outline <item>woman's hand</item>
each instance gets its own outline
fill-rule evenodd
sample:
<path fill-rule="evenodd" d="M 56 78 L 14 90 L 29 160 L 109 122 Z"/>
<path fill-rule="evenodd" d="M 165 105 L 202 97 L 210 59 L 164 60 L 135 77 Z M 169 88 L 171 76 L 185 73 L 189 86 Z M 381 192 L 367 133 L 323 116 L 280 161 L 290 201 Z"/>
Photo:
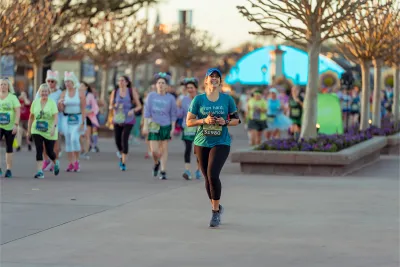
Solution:
<path fill-rule="evenodd" d="M 131 109 L 127 114 L 129 117 L 134 115 L 134 111 L 135 113 L 134 109 Z"/>
<path fill-rule="evenodd" d="M 12 134 L 15 135 L 16 135 L 18 130 L 18 126 L 16 125 L 14 125 L 12 130 Z"/>
<path fill-rule="evenodd" d="M 226 123 L 225 119 L 222 117 L 218 117 L 216 120 L 217 124 L 221 126 L 224 126 Z"/>
<path fill-rule="evenodd" d="M 204 120 L 206 124 L 215 124 L 216 122 L 216 118 L 210 114 L 204 119 L 206 120 Z"/>
<path fill-rule="evenodd" d="M 50 136 L 54 136 L 55 132 L 55 127 L 52 127 L 52 128 L 50 132 Z"/>

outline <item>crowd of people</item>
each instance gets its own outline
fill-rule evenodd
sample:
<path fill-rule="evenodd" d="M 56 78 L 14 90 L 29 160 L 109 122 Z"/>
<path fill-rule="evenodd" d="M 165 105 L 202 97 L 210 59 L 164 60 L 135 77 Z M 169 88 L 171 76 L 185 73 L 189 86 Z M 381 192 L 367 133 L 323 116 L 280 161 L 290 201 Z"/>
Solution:
<path fill-rule="evenodd" d="M 154 85 L 143 98 L 127 76 L 121 76 L 115 89 L 110 94 L 108 115 L 113 129 L 118 158 L 119 171 L 126 171 L 130 140 L 136 140 L 143 135 L 148 145 L 148 155 L 153 159 L 153 176 L 163 180 L 167 180 L 168 142 L 174 135 L 181 134 L 184 145 L 182 177 L 187 180 L 204 178 L 206 190 L 212 209 L 212 214 L 209 226 L 216 227 L 220 225 L 223 208 L 220 203 L 221 189 L 220 173 L 230 153 L 231 137 L 228 131 L 228 126 L 237 126 L 240 122 L 235 102 L 231 96 L 221 91 L 222 75 L 219 69 L 212 68 L 207 71 L 204 81 L 205 93 L 199 93 L 199 80 L 193 77 L 186 77 L 182 83 L 182 93 L 179 97 L 170 92 L 171 75 L 167 73 L 157 73 L 154 77 Z M 32 102 L 25 92 L 15 93 L 12 83 L 7 79 L 0 79 L 0 139 L 4 138 L 6 150 L 6 169 L 4 177 L 12 179 L 12 165 L 14 142 L 17 141 L 17 151 L 21 150 L 22 138 L 25 133 L 28 150 L 32 149 L 32 142 L 35 146 L 37 166 L 33 178 L 44 179 L 46 170 L 59 176 L 60 170 L 60 158 L 63 150 L 67 155 L 68 161 L 66 172 L 79 172 L 81 168 L 80 158 L 87 158 L 90 151 L 98 152 L 99 104 L 89 84 L 79 80 L 73 72 L 65 72 L 63 79 L 65 90 L 60 89 L 60 78 L 59 72 L 48 70 L 45 83 L 41 84 Z M 192 150 L 196 156 L 197 163 L 193 173 L 191 165 Z"/>

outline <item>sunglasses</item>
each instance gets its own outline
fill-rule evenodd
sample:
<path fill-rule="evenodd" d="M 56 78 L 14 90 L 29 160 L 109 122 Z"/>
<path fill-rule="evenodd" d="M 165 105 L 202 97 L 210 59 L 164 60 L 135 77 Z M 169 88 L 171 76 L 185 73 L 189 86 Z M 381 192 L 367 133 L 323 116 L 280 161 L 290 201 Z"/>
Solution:
<path fill-rule="evenodd" d="M 49 80 L 47 82 L 51 83 L 55 83 L 57 82 L 53 80 Z"/>

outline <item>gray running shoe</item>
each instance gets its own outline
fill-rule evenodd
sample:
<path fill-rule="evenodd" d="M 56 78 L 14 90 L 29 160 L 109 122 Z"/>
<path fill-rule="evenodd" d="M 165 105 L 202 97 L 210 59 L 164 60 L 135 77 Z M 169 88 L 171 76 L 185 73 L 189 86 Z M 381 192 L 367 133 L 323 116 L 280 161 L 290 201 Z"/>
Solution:
<path fill-rule="evenodd" d="M 215 228 L 219 226 L 220 224 L 220 212 L 218 211 L 212 211 L 212 215 L 209 225 L 210 228 Z"/>

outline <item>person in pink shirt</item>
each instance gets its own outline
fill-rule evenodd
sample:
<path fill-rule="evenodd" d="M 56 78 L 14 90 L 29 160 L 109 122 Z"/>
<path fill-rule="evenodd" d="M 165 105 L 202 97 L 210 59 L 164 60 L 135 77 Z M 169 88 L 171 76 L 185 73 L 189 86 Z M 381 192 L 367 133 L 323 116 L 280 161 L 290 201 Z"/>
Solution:
<path fill-rule="evenodd" d="M 96 99 L 94 95 L 91 87 L 87 83 L 82 81 L 80 85 L 80 91 L 84 92 L 86 97 L 86 129 L 84 137 L 84 141 L 83 152 L 82 157 L 88 158 L 88 153 L 90 150 L 91 145 L 97 149 L 97 130 L 99 127 L 99 123 L 97 117 L 98 112 L 99 114 L 99 107 Z M 91 140 L 93 134 L 93 140 Z"/>

